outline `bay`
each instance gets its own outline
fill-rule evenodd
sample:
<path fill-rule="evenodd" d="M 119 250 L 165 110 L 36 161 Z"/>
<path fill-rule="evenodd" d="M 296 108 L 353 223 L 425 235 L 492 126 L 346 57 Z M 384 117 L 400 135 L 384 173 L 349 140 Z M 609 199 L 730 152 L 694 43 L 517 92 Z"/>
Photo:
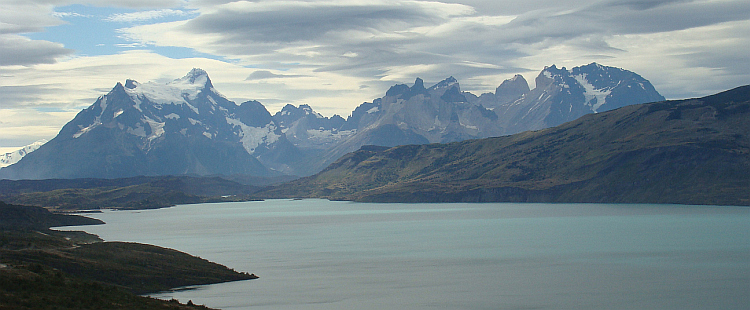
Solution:
<path fill-rule="evenodd" d="M 600 204 L 517 204 L 513 203 L 375 204 L 307 199 L 184 205 L 164 209 L 136 211 L 108 211 L 85 215 L 106 221 L 106 225 L 64 228 L 80 229 L 96 234 L 106 240 L 139 242 L 177 249 L 236 269 L 257 274 L 261 279 L 194 287 L 151 295 L 158 298 L 188 301 L 226 310 L 235 309 L 746 309 L 750 302 L 750 207 Z"/>

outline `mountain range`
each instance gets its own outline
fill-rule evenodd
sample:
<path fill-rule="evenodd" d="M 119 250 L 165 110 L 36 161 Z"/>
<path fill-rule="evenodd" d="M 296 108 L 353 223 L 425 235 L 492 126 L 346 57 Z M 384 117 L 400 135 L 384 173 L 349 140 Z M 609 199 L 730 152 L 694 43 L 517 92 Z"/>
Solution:
<path fill-rule="evenodd" d="M 502 83 L 494 92 L 478 96 L 462 91 L 457 80 L 452 76 L 427 88 L 419 77 L 411 87 L 405 84 L 394 85 L 380 98 L 360 104 L 346 119 L 340 116 L 324 117 L 307 105 L 287 105 L 273 116 L 258 100 L 236 104 L 217 92 L 205 71 L 195 68 L 185 76 L 166 84 L 142 83 L 132 80 L 120 83 L 65 125 L 56 137 L 10 166 L 0 169 L 0 178 L 14 179 L 85 178 L 120 178 L 144 175 L 252 175 L 257 176 L 310 175 L 318 172 L 339 158 L 366 145 L 392 146 L 410 144 L 445 143 L 505 135 L 555 126 L 586 114 L 602 112 L 633 104 L 664 100 L 648 81 L 633 72 L 594 63 L 569 70 L 551 65 L 540 72 L 533 90 L 520 74 Z"/>
<path fill-rule="evenodd" d="M 718 205 L 750 205 L 750 106 L 750 85 L 702 98 L 631 105 L 607 112 L 587 115 L 555 127 L 512 135 L 442 144 L 410 145 L 392 147 L 366 146 L 337 160 L 320 173 L 271 188 L 258 194 L 264 198 L 314 197 L 330 199 L 381 202 L 577 202 L 707 204 Z"/>
<path fill-rule="evenodd" d="M 19 149 L 15 151 L 11 152 L 7 152 L 3 154 L 0 154 L 0 168 L 8 166 L 17 162 L 22 158 L 28 154 L 34 151 L 40 147 L 48 141 L 45 139 L 41 139 Z"/>

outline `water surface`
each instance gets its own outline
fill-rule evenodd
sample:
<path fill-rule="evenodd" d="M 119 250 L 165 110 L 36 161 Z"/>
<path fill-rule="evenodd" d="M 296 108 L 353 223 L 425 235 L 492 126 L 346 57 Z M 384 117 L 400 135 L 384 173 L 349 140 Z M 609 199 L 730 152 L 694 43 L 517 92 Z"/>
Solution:
<path fill-rule="evenodd" d="M 107 211 L 89 216 L 104 220 L 108 224 L 82 228 L 109 241 L 133 241 L 178 249 L 236 269 L 257 274 L 261 279 L 212 285 L 152 295 L 159 298 L 187 301 L 227 310 L 234 309 L 746 309 L 750 302 L 750 208 L 702 206 L 577 204 L 524 204 L 502 203 L 474 204 L 376 204 L 311 200 L 270 200 L 254 202 L 184 205 L 165 209 L 141 211 Z"/>

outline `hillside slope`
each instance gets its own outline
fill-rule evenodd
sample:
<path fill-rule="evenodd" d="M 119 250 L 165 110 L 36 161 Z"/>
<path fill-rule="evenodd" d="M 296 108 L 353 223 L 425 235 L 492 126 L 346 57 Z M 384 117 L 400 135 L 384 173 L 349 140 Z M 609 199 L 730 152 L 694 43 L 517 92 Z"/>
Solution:
<path fill-rule="evenodd" d="M 689 204 L 750 205 L 750 86 L 743 86 L 726 92 L 702 98 L 634 105 L 602 113 L 586 115 L 577 120 L 552 128 L 502 137 L 465 141 L 447 144 L 409 145 L 390 148 L 366 147 L 343 157 L 318 174 L 259 192 L 260 197 L 316 197 L 345 200 L 389 202 L 489 202 L 493 201 L 528 202 L 680 203 Z"/>
<path fill-rule="evenodd" d="M 259 278 L 257 276 L 242 272 L 178 251 L 151 245 L 120 242 L 103 242 L 98 236 L 79 231 L 61 231 L 48 229 L 56 226 L 104 224 L 100 220 L 74 215 L 54 214 L 43 208 L 8 204 L 0 201 L 0 309 L 186 309 L 210 309 L 193 303 L 181 304 L 175 300 L 166 301 L 135 295 L 161 291 L 184 286 L 210 284 Z"/>
<path fill-rule="evenodd" d="M 247 185 L 217 177 L 169 176 L 155 176 L 151 177 L 137 177 L 118 179 L 71 179 L 27 180 L 0 180 L 0 199 L 9 203 L 43 207 L 52 210 L 62 211 L 102 209 L 147 209 L 168 207 L 180 204 L 247 200 L 247 194 L 257 191 L 258 187 Z"/>

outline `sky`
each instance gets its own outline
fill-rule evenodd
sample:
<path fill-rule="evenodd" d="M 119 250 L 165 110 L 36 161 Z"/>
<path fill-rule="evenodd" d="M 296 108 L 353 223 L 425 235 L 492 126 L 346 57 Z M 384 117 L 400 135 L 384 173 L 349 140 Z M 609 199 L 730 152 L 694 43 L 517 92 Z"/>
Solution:
<path fill-rule="evenodd" d="M 206 69 L 217 91 L 239 104 L 247 100 L 259 100 L 273 114 L 287 104 L 308 104 L 320 114 L 348 116 L 356 106 L 382 96 L 392 84 L 412 84 L 418 76 L 430 85 L 453 75 L 461 84 L 461 89 L 476 94 L 491 92 L 504 80 L 521 73 L 531 84 L 544 66 L 575 67 L 593 62 L 634 71 L 650 81 L 668 99 L 700 97 L 750 83 L 750 0 L 525 0 L 440 0 L 432 1 L 398 0 L 341 1 L 119 0 L 0 0 L 0 152 L 14 150 L 40 139 L 51 139 L 79 112 L 124 80 L 166 82 L 182 77 L 193 68 Z"/>

